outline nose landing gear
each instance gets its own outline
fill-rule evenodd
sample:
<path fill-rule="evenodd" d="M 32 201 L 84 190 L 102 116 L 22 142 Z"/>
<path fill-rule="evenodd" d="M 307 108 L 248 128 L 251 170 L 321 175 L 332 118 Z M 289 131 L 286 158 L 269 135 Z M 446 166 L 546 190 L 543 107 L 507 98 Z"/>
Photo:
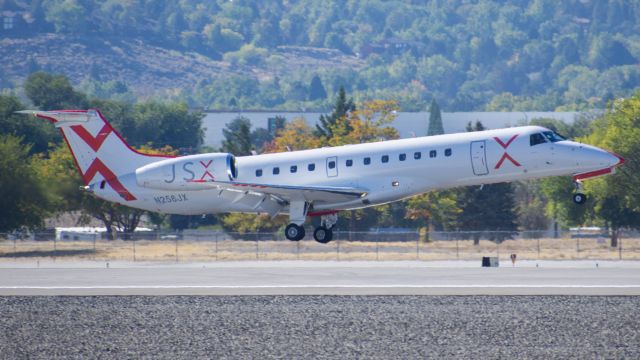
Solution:
<path fill-rule="evenodd" d="M 583 193 L 582 182 L 578 180 L 574 181 L 574 182 L 576 189 L 576 193 L 574 193 L 572 197 L 575 204 L 581 205 L 585 203 L 587 199 L 587 196 Z"/>

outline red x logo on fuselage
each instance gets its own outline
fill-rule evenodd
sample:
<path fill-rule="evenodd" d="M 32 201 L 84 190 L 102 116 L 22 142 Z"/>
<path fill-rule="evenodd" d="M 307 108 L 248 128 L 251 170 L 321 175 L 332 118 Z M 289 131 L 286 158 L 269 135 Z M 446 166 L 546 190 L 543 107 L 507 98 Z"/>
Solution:
<path fill-rule="evenodd" d="M 495 169 L 499 169 L 502 165 L 505 160 L 506 159 L 512 162 L 516 167 L 520 167 L 521 165 L 506 152 L 506 151 L 509 146 L 518 136 L 518 134 L 517 134 L 513 136 L 505 143 L 500 139 L 498 137 L 494 137 L 495 141 L 502 146 L 505 151 L 504 153 L 498 162 L 495 167 Z"/>
<path fill-rule="evenodd" d="M 212 179 L 211 180 L 215 181 L 215 180 L 214 176 L 210 173 L 208 169 L 211 164 L 212 164 L 213 160 L 210 160 L 206 163 L 202 161 L 199 161 L 200 163 L 203 167 L 205 171 L 204 172 L 200 179 L 200 180 L 204 180 L 206 176 L 208 176 Z"/>

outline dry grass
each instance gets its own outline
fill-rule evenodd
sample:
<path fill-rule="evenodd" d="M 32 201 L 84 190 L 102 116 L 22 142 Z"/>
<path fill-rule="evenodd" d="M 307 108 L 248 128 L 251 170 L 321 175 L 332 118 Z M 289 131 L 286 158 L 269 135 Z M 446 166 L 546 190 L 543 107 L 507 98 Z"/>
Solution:
<path fill-rule="evenodd" d="M 477 260 L 483 256 L 499 256 L 502 261 L 508 261 L 510 254 L 515 253 L 519 260 L 536 260 L 617 259 L 640 260 L 640 238 L 628 238 L 622 240 L 622 252 L 617 248 L 611 248 L 606 241 L 599 241 L 595 239 L 573 239 L 569 238 L 553 239 L 546 238 L 537 240 L 509 240 L 499 244 L 488 241 L 482 241 L 475 247 L 471 240 L 449 241 L 438 241 L 427 243 L 405 242 L 372 242 L 340 240 L 324 245 L 311 240 L 305 240 L 300 242 L 280 241 L 242 241 L 238 240 L 200 241 L 139 240 L 135 241 L 45 241 L 0 241 L 0 262 L 50 258 L 79 260 L 168 261 L 195 262 L 200 261 L 261 260 L 444 260 Z"/>

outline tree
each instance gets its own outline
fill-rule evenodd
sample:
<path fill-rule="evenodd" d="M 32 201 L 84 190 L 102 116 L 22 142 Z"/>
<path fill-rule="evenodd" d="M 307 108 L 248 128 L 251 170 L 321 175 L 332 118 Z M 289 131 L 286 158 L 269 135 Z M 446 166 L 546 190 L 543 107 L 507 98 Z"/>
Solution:
<path fill-rule="evenodd" d="M 226 125 L 225 129 L 222 130 L 225 139 L 222 142 L 222 151 L 230 153 L 239 156 L 250 155 L 252 150 L 251 131 L 251 123 L 249 119 L 245 117 L 239 116 Z"/>
<path fill-rule="evenodd" d="M 166 146 L 170 146 L 174 149 L 185 149 L 191 153 L 201 145 L 204 137 L 204 132 L 202 128 L 202 122 L 203 114 L 199 112 L 190 112 L 186 104 L 177 102 L 166 104 L 152 101 L 135 104 L 131 116 L 136 127 L 127 132 L 128 140 L 137 146 L 150 145 L 151 148 L 161 148 Z"/>
<path fill-rule="evenodd" d="M 428 136 L 444 134 L 444 131 L 440 109 L 435 99 L 433 99 L 431 103 L 430 110 L 428 130 L 427 134 Z"/>
<path fill-rule="evenodd" d="M 29 149 L 32 154 L 45 152 L 49 147 L 49 143 L 59 143 L 61 140 L 54 128 L 44 120 L 31 117 L 27 117 L 21 114 L 15 114 L 16 111 L 27 109 L 16 97 L 0 95 L 0 134 L 9 134 L 18 137 L 24 142 L 32 145 Z"/>
<path fill-rule="evenodd" d="M 28 77 L 24 85 L 25 93 L 35 106 L 43 110 L 82 109 L 87 106 L 87 100 L 85 95 L 74 90 L 69 81 L 64 75 L 54 75 L 42 72 L 35 72 Z"/>
<path fill-rule="evenodd" d="M 0 135 L 0 194 L 3 204 L 0 208 L 0 232 L 6 232 L 24 228 L 37 228 L 41 226 L 44 218 L 50 211 L 51 200 L 44 182 L 40 180 L 36 163 L 29 158 L 29 146 L 21 144 L 21 139 L 10 135 Z"/>
<path fill-rule="evenodd" d="M 480 238 L 483 233 L 487 233 L 490 239 L 500 242 L 513 236 L 517 230 L 517 215 L 515 211 L 515 207 L 514 194 L 512 184 L 508 183 L 500 183 L 481 186 L 466 187 L 460 199 L 461 214 L 458 218 L 459 229 L 463 231 L 469 231 L 473 237 L 474 245 L 478 245 Z"/>
<path fill-rule="evenodd" d="M 616 100 L 601 118 L 595 120 L 592 125 L 593 133 L 583 140 L 590 144 L 607 149 L 625 158 L 625 164 L 617 170 L 617 174 L 593 180 L 585 183 L 586 190 L 593 195 L 596 204 L 596 214 L 600 217 L 609 225 L 611 232 L 611 246 L 618 246 L 617 240 L 620 230 L 624 228 L 640 228 L 640 180 L 638 176 L 640 172 L 640 113 L 640 91 L 633 96 L 627 99 Z"/>
<path fill-rule="evenodd" d="M 332 112 L 330 115 L 320 115 L 319 124 L 316 124 L 316 135 L 331 138 L 333 135 L 331 128 L 336 122 L 339 119 L 351 112 L 356 110 L 355 104 L 351 98 L 347 100 L 345 90 L 343 86 L 341 86 Z"/>
<path fill-rule="evenodd" d="M 327 95 L 326 91 L 323 85 L 321 80 L 318 75 L 314 75 L 310 83 L 309 88 L 309 100 L 312 101 L 318 100 L 322 100 L 326 99 Z"/>

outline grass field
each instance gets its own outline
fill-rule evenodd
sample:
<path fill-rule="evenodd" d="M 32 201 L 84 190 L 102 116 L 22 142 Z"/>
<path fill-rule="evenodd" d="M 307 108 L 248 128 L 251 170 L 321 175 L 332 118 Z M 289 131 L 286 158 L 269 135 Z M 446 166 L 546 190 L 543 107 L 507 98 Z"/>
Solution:
<path fill-rule="evenodd" d="M 121 240 L 75 241 L 56 241 L 0 240 L 0 262 L 23 261 L 32 261 L 36 259 L 66 259 L 108 261 L 122 260 L 129 261 L 178 261 L 183 262 L 253 260 L 347 260 L 477 260 L 484 256 L 498 256 L 501 261 L 507 261 L 514 252 L 519 260 L 575 260 L 579 259 L 626 260 L 640 260 L 640 238 L 623 238 L 621 248 L 611 248 L 607 240 L 567 238 L 549 239 L 508 240 L 498 244 L 483 239 L 476 247 L 471 240 L 422 242 L 414 241 L 374 242 L 338 240 L 325 245 L 309 240 L 294 242 L 285 240 L 273 241 L 209 240 L 147 240 L 125 241 Z"/>

